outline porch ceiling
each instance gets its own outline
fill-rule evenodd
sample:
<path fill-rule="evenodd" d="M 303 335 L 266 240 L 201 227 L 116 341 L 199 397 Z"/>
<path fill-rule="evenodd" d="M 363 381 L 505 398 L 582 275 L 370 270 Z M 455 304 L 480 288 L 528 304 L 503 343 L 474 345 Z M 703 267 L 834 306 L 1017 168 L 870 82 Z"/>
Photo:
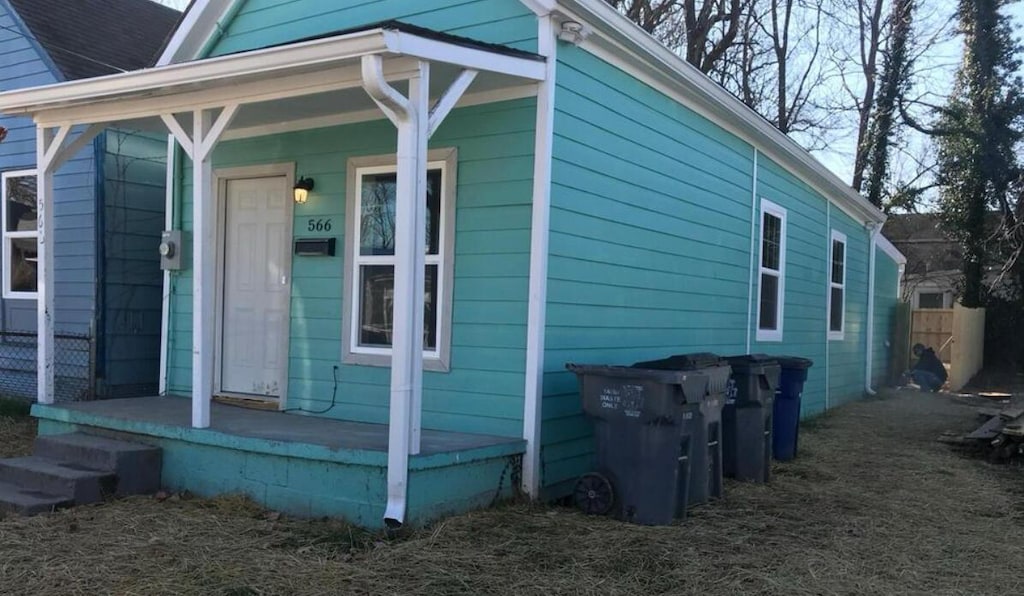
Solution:
<path fill-rule="evenodd" d="M 431 96 L 438 96 L 467 68 L 478 72 L 471 91 L 475 94 L 492 94 L 533 84 L 544 78 L 544 59 L 524 52 L 504 51 L 484 45 L 474 45 L 422 30 L 411 31 L 395 24 L 377 28 L 208 59 L 0 94 L 0 113 L 30 115 L 41 126 L 106 123 L 137 129 L 165 131 L 160 115 L 178 114 L 182 126 L 189 128 L 191 115 L 195 110 L 217 108 L 234 103 L 241 106 L 228 131 L 264 127 L 282 123 L 377 110 L 375 104 L 362 89 L 361 58 L 368 55 L 382 56 L 384 76 L 398 88 L 414 73 L 420 61 L 431 62 Z"/>

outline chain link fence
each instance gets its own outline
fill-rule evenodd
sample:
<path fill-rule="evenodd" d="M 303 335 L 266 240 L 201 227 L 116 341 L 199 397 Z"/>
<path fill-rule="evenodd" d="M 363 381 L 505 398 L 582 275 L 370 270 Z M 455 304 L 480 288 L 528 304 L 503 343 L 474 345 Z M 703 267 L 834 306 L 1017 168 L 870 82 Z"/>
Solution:
<path fill-rule="evenodd" d="M 91 337 L 86 334 L 56 334 L 54 347 L 55 399 L 59 401 L 87 401 L 95 398 L 94 378 L 95 356 Z M 37 395 L 37 335 L 33 332 L 0 331 L 0 396 L 34 400 Z"/>

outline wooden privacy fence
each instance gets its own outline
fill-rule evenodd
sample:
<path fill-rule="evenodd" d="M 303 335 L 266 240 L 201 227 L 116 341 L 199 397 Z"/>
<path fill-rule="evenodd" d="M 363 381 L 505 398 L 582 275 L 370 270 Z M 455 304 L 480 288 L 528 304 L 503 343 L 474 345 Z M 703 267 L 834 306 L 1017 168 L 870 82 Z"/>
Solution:
<path fill-rule="evenodd" d="M 934 349 L 942 361 L 948 365 L 950 374 L 948 383 L 950 391 L 959 391 L 981 370 L 983 363 L 985 319 L 985 309 L 971 309 L 955 304 L 953 309 L 920 309 L 911 311 L 910 334 L 909 348 L 918 343 Z M 908 367 L 913 361 L 913 355 L 907 351 L 906 355 Z"/>
<path fill-rule="evenodd" d="M 952 344 L 954 324 L 954 309 L 918 309 L 912 311 L 910 346 L 919 343 L 932 348 L 944 363 L 951 364 L 952 360 Z"/>

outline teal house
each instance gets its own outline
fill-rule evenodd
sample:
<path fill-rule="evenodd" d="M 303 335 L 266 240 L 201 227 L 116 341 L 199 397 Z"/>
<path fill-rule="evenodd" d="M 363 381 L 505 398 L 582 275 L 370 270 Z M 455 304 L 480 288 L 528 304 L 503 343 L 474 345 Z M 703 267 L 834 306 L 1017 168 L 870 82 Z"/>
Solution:
<path fill-rule="evenodd" d="M 242 492 L 272 508 L 305 515 L 340 515 L 364 525 L 416 524 L 505 498 L 518 489 L 539 500 L 565 496 L 592 461 L 591 431 L 566 362 L 627 363 L 688 351 L 785 353 L 814 359 L 803 402 L 807 417 L 866 395 L 887 375 L 890 318 L 897 299 L 902 256 L 879 233 L 885 217 L 796 144 L 600 0 L 195 0 L 154 68 L 0 94 L 0 112 L 32 117 L 44 141 L 40 155 L 59 150 L 69 126 L 101 124 L 173 135 L 167 229 L 161 248 L 166 276 L 159 397 L 53 405 L 53 384 L 42 383 L 35 412 L 44 435 L 76 431 L 128 438 L 163 448 L 162 484 L 203 494 Z M 39 165 L 40 301 L 53 308 L 51 192 L 53 171 L 44 160 Z M 42 327 L 39 341 L 51 342 L 53 329 Z"/>

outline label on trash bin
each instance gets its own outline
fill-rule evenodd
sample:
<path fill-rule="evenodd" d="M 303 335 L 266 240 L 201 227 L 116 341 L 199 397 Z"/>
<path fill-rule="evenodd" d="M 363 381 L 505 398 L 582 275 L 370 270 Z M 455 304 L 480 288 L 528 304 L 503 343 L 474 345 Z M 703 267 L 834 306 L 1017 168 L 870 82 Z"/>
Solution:
<path fill-rule="evenodd" d="M 603 388 L 600 398 L 602 409 L 622 411 L 625 416 L 633 418 L 640 418 L 644 405 L 644 387 L 640 385 L 624 385 L 617 388 L 609 387 Z"/>
<path fill-rule="evenodd" d="M 734 404 L 738 395 L 738 388 L 737 384 L 733 378 L 730 378 L 728 381 L 725 393 L 727 399 L 726 404 Z"/>

